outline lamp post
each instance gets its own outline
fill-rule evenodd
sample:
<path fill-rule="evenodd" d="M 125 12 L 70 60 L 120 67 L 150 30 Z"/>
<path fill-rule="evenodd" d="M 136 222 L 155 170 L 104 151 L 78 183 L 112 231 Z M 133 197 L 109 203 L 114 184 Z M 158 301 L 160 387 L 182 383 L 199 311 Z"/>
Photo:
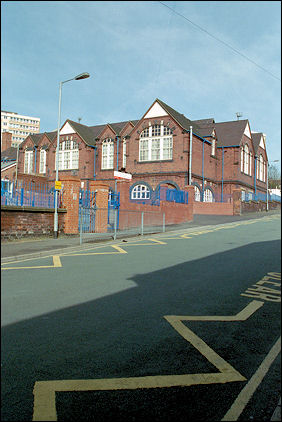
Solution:
<path fill-rule="evenodd" d="M 59 147 L 59 143 L 61 112 L 61 103 L 62 89 L 62 85 L 67 82 L 74 80 L 79 80 L 88 78 L 90 76 L 88 72 L 84 72 L 68 80 L 60 82 L 59 85 L 59 106 L 58 117 L 57 138 L 56 157 L 55 161 L 56 165 L 56 177 L 55 181 L 57 182 L 59 180 L 58 173 L 58 165 Z M 58 191 L 55 187 L 55 203 L 54 224 L 54 238 L 58 238 Z"/>
<path fill-rule="evenodd" d="M 274 160 L 267 162 L 266 170 L 267 172 L 266 177 L 267 175 L 267 188 L 266 203 L 266 211 L 270 210 L 269 209 L 268 193 L 268 184 L 269 180 L 268 177 L 268 173 L 269 163 L 272 162 L 279 162 L 279 160 Z"/>

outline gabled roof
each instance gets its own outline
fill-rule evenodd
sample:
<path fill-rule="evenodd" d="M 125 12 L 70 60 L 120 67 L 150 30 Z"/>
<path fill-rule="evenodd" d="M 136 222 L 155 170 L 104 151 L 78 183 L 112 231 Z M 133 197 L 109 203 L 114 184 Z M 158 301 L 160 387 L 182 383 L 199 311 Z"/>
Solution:
<path fill-rule="evenodd" d="M 254 148 L 255 154 L 257 153 L 259 145 L 260 145 L 261 138 L 263 137 L 263 133 L 253 133 L 252 131 L 252 137 Z"/>
<path fill-rule="evenodd" d="M 247 123 L 248 125 L 248 120 L 236 120 L 238 121 L 223 122 L 219 123 L 215 123 L 215 128 L 217 136 L 218 142 L 217 146 L 239 146 L 241 142 Z"/>
<path fill-rule="evenodd" d="M 190 131 L 190 126 L 194 127 L 193 128 L 193 133 L 200 136 L 201 137 L 200 133 L 200 129 L 198 125 L 189 119 L 184 116 L 184 114 L 181 114 L 157 98 L 156 100 L 167 113 L 184 129 L 188 131 Z"/>
<path fill-rule="evenodd" d="M 215 121 L 213 118 L 210 118 L 206 119 L 194 120 L 192 123 L 197 125 L 199 127 L 198 131 L 201 137 L 205 138 L 206 137 L 211 137 L 213 133 L 215 125 Z"/>
<path fill-rule="evenodd" d="M 9 147 L 9 148 L 1 152 L 1 162 L 4 161 L 11 161 L 16 160 L 17 154 L 17 148 L 13 147 Z"/>
<path fill-rule="evenodd" d="M 106 125 L 93 126 L 91 127 L 82 124 L 69 120 L 67 120 L 72 127 L 80 137 L 84 140 L 87 145 L 95 146 L 96 142 L 95 139 L 98 135 L 103 130 Z"/>
<path fill-rule="evenodd" d="M 37 146 L 43 135 L 43 133 L 39 133 L 37 134 L 30 134 L 29 136 L 35 146 Z"/>

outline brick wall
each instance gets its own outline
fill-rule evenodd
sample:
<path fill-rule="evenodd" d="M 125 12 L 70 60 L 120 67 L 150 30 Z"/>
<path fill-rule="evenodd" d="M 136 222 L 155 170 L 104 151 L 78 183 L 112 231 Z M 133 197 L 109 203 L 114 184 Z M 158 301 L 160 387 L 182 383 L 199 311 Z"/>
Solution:
<path fill-rule="evenodd" d="M 3 132 L 2 135 L 1 152 L 6 150 L 7 149 L 11 147 L 12 139 L 12 133 L 8 132 Z"/>
<path fill-rule="evenodd" d="M 48 235 L 52 235 L 54 228 L 54 210 L 27 207 L 1 206 L 1 239 L 10 238 L 17 238 L 29 236 Z M 58 215 L 59 232 L 63 232 L 64 228 L 64 219 L 66 214 L 66 210 L 59 210 Z"/>

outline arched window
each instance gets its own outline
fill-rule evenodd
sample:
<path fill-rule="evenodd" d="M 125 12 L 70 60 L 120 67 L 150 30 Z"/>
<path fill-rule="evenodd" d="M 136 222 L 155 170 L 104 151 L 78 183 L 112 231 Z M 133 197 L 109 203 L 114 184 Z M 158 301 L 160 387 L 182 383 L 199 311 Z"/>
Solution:
<path fill-rule="evenodd" d="M 26 150 L 25 152 L 24 169 L 24 173 L 32 173 L 33 169 L 33 150 Z"/>
<path fill-rule="evenodd" d="M 67 135 L 67 139 L 59 144 L 58 168 L 60 170 L 78 169 L 79 165 L 79 151 L 77 142 L 72 140 L 71 136 L 69 140 Z"/>
<path fill-rule="evenodd" d="M 264 179 L 264 162 L 263 157 L 264 156 L 260 155 L 260 169 L 259 178 L 262 182 Z"/>
<path fill-rule="evenodd" d="M 249 173 L 249 148 L 247 144 L 245 144 L 244 151 L 245 155 L 244 160 L 244 173 L 247 174 Z"/>
<path fill-rule="evenodd" d="M 198 186 L 194 186 L 195 192 L 195 197 L 194 195 L 195 201 L 199 201 L 201 200 L 201 196 L 199 187 Z"/>
<path fill-rule="evenodd" d="M 153 161 L 170 160 L 172 159 L 173 143 L 172 134 L 172 130 L 168 127 L 161 124 L 157 124 L 148 127 L 143 130 L 140 135 L 139 144 L 139 161 Z"/>
<path fill-rule="evenodd" d="M 213 202 L 213 195 L 212 191 L 208 188 L 207 187 L 204 191 L 204 202 Z"/>
<path fill-rule="evenodd" d="M 104 169 L 113 169 L 114 165 L 114 144 L 112 139 L 108 138 L 109 139 L 105 139 L 102 144 L 102 163 L 101 168 Z"/>
<path fill-rule="evenodd" d="M 250 160 L 249 173 L 250 177 L 252 174 L 252 170 L 253 160 L 253 156 L 251 151 L 250 154 Z"/>
<path fill-rule="evenodd" d="M 245 171 L 244 170 L 244 149 L 242 145 L 241 150 L 241 172 Z"/>
<path fill-rule="evenodd" d="M 122 167 L 125 168 L 126 168 L 126 140 L 123 140 L 123 153 L 122 158 L 123 156 L 122 160 L 123 158 L 123 163 Z"/>
<path fill-rule="evenodd" d="M 40 159 L 39 172 L 42 173 L 46 173 L 46 151 L 45 149 L 41 149 L 40 152 Z"/>
<path fill-rule="evenodd" d="M 131 192 L 131 199 L 150 199 L 150 190 L 147 185 L 139 184 L 135 186 L 134 187 Z"/>

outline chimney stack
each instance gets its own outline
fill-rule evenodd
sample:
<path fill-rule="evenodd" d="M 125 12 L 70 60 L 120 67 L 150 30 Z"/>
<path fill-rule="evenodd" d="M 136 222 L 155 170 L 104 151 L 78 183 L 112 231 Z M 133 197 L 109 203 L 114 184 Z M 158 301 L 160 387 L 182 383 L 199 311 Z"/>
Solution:
<path fill-rule="evenodd" d="M 2 135 L 1 152 L 6 150 L 11 147 L 12 139 L 12 133 L 8 132 L 3 132 Z"/>

